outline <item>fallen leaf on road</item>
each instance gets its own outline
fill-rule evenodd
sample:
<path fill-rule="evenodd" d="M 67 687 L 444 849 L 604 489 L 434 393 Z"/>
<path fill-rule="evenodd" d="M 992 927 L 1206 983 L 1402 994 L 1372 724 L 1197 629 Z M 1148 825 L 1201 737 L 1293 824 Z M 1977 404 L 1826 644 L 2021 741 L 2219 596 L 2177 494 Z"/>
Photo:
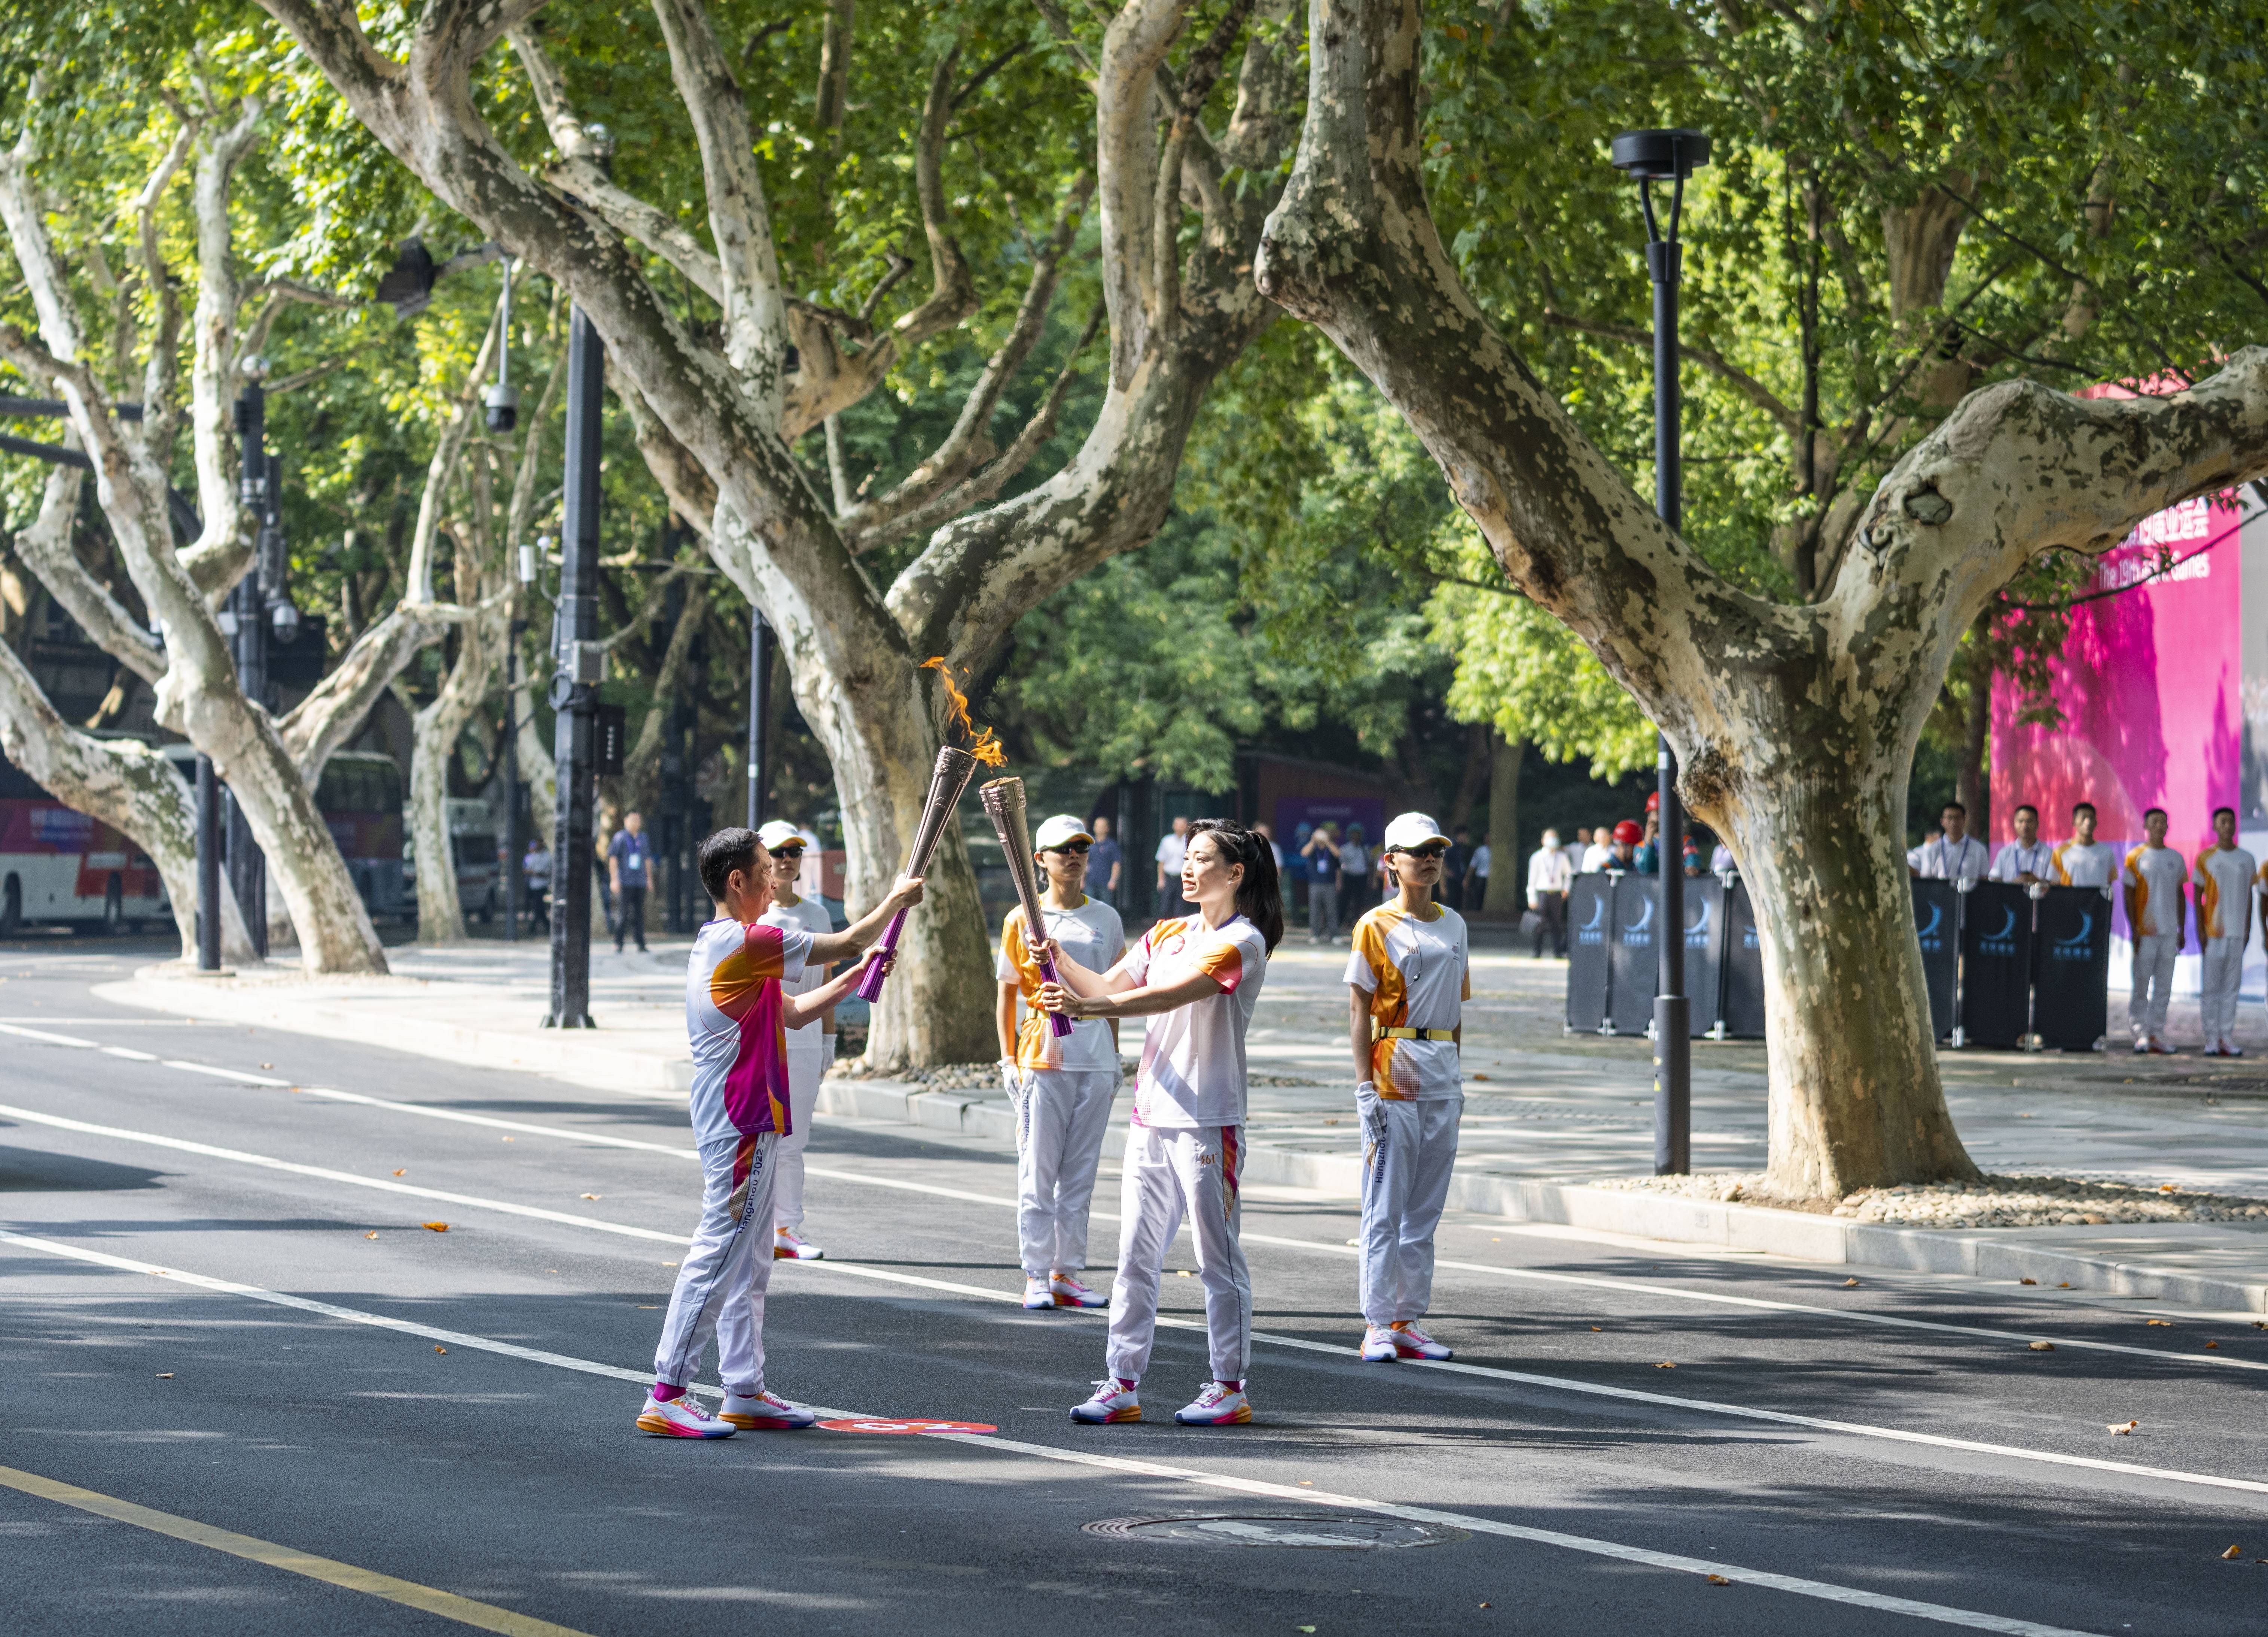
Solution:
<path fill-rule="evenodd" d="M 1845 1279 L 1845 1287 L 1857 1287 L 1860 1282 L 1856 1277 Z"/>
<path fill-rule="evenodd" d="M 1596 1332 L 1602 1331 L 1603 1326 L 1594 1325 L 1590 1327 L 1593 1331 Z"/>
<path fill-rule="evenodd" d="M 2066 1289 L 2072 1288 L 2068 1281 L 2061 1281 L 2058 1286 L 2058 1288 Z"/>
<path fill-rule="evenodd" d="M 273 1063 L 269 1062 L 262 1062 L 258 1066 L 264 1070 L 271 1070 L 274 1066 Z"/>
<path fill-rule="evenodd" d="M 1733 1582 L 1726 1577 L 1715 1574 L 1712 1574 L 1706 1576 L 1707 1583 L 1715 1586 L 1728 1586 Z"/>
<path fill-rule="evenodd" d="M 2170 1322 L 2157 1318 L 2151 1318 L 2146 1321 L 2147 1325 L 2154 1327 L 2172 1327 Z"/>
<path fill-rule="evenodd" d="M 1300 1486 L 1313 1486 L 1313 1480 L 1299 1480 Z"/>
<path fill-rule="evenodd" d="M 1195 1277 L 1191 1270 L 1176 1270 L 1177 1276 L 1185 1278 Z"/>
<path fill-rule="evenodd" d="M 364 1235 L 365 1239 L 373 1240 L 379 1236 L 375 1229 L 366 1232 Z"/>
<path fill-rule="evenodd" d="M 509 1143 L 516 1140 L 512 1136 L 505 1136 L 500 1139 L 501 1141 Z"/>
<path fill-rule="evenodd" d="M 171 1372 L 158 1373 L 156 1379 L 171 1379 L 174 1378 L 174 1373 Z"/>
<path fill-rule="evenodd" d="M 2159 1191 L 2165 1193 L 2169 1193 L 2176 1191 L 2176 1184 L 2160 1184 Z"/>
<path fill-rule="evenodd" d="M 2055 1350 L 2052 1343 L 2043 1341 L 2034 1341 L 2029 1344 L 2029 1350 L 2038 1352 L 2051 1352 Z"/>
<path fill-rule="evenodd" d="M 1488 1609 L 1493 1607 L 1491 1603 L 1484 1601 L 1479 1604 L 1478 1607 L 1484 1609 Z"/>
<path fill-rule="evenodd" d="M 2225 1560 L 2235 1560 L 2239 1559 L 2243 1555 L 2241 1545 L 2233 1545 L 2220 1556 Z"/>
<path fill-rule="evenodd" d="M 2032 1286 L 2036 1284 L 2036 1280 L 2029 1277 L 2020 1279 L 2020 1284 L 2026 1286 Z"/>
<path fill-rule="evenodd" d="M 2127 1435 L 2135 1432 L 2139 1427 L 2139 1420 L 2132 1419 L 2125 1424 L 2107 1424 L 2106 1430 L 2115 1435 Z"/>
<path fill-rule="evenodd" d="M 406 1175 L 406 1169 L 397 1169 L 394 1170 L 393 1175 L 396 1176 L 401 1176 Z"/>
<path fill-rule="evenodd" d="M 2260 1330 L 2268 1330 L 2268 1321 L 2255 1320 L 2251 1322 L 2253 1328 Z"/>
<path fill-rule="evenodd" d="M 1677 1366 L 1672 1361 L 1661 1361 L 1656 1365 L 1656 1368 L 1673 1369 Z"/>
<path fill-rule="evenodd" d="M 1469 1077 L 1476 1080 L 1486 1081 L 1491 1078 L 1489 1074 L 1483 1073 L 1476 1073 Z"/>
<path fill-rule="evenodd" d="M 602 1197 L 597 1194 L 585 1192 L 579 1197 L 585 1200 L 597 1201 Z"/>
<path fill-rule="evenodd" d="M 1328 1126 L 1335 1126 L 1340 1123 L 1338 1117 L 1328 1117 L 1322 1123 Z"/>
<path fill-rule="evenodd" d="M 2216 1341 L 2209 1341 L 2204 1345 L 2206 1349 L 2214 1350 L 2218 1350 L 2220 1344 Z"/>
<path fill-rule="evenodd" d="M 428 1221 L 421 1225 L 428 1229 L 438 1233 L 445 1233 L 448 1231 L 449 1226 L 446 1221 Z"/>
<path fill-rule="evenodd" d="M 446 1354 L 447 1349 L 444 1346 L 436 1344 L 434 1350 L 437 1354 Z"/>

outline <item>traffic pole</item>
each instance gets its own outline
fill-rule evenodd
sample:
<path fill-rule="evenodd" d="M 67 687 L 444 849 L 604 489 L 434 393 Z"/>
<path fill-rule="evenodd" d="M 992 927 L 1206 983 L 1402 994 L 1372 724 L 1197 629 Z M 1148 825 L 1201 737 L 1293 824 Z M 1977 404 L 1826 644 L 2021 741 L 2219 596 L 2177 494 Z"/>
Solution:
<path fill-rule="evenodd" d="M 561 578 L 554 632 L 555 674 L 549 696 L 556 715 L 555 756 L 557 775 L 550 936 L 551 1003 L 546 1027 L 590 1028 L 590 914 L 593 873 L 596 688 L 604 658 L 596 643 L 600 449 L 604 387 L 603 343 L 579 306 L 571 312 Z"/>

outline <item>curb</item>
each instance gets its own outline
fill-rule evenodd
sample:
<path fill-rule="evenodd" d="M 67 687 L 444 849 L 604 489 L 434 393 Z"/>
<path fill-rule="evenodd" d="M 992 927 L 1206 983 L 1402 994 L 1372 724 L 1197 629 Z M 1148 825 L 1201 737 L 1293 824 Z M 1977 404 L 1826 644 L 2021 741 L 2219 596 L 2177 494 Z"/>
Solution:
<path fill-rule="evenodd" d="M 2268 1313 L 2268 1284 L 2078 1254 L 1999 1235 L 2007 1230 L 1942 1230 L 1863 1224 L 1820 1214 L 1462 1170 L 1452 1178 L 1447 1202 L 1451 1209 L 1670 1242 L 1697 1244 L 1837 1265 L 1867 1266 L 2012 1281 L 2029 1277 L 2042 1285 L 2163 1301 L 2195 1309 Z M 897 1080 L 823 1081 L 817 1104 L 819 1111 L 1012 1142 L 1015 1117 L 1004 1100 L 966 1092 L 929 1092 Z M 1359 1198 L 1361 1162 L 1354 1154 L 1315 1154 L 1255 1142 L 1247 1147 L 1242 1176 L 1250 1182 L 1306 1188 L 1340 1198 Z"/>

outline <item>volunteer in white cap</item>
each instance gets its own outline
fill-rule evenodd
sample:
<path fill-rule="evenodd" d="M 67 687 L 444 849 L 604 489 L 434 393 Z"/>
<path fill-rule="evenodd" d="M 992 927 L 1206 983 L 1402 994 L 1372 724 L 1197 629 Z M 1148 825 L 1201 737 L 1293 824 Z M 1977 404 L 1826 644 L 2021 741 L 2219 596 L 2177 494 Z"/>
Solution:
<path fill-rule="evenodd" d="M 799 1233 L 805 1216 L 805 1154 L 820 1084 L 834 1057 L 836 1024 L 831 1006 L 816 1021 L 786 1031 L 785 1054 L 791 1097 L 791 1134 L 779 1139 L 776 1154 L 774 1258 L 816 1259 L 825 1253 Z M 759 923 L 824 937 L 835 931 L 829 915 L 817 898 L 799 894 L 806 851 L 816 851 L 817 838 L 787 821 L 774 820 L 761 827 L 756 835 L 769 853 L 774 899 Z M 800 977 L 783 980 L 783 994 L 791 996 L 811 992 L 827 981 L 827 966 L 806 964 Z"/>
<path fill-rule="evenodd" d="M 1470 995 L 1469 940 L 1464 918 L 1432 898 L 1449 843 L 1430 815 L 1406 812 L 1388 824 L 1383 851 L 1398 890 L 1394 899 L 1364 915 L 1355 927 L 1345 980 L 1351 988 L 1351 1043 L 1358 1072 L 1357 1102 L 1365 1137 L 1358 1293 L 1366 1326 L 1360 1355 L 1365 1361 L 1451 1358 L 1451 1349 L 1431 1338 L 1418 1324 L 1430 1305 L 1436 1233 L 1454 1161 L 1462 1103 L 1459 1050 L 1462 1002 Z"/>
<path fill-rule="evenodd" d="M 1240 1183 L 1246 1108 L 1245 1037 L 1271 952 L 1284 934 L 1280 885 L 1267 839 L 1240 822 L 1203 819 L 1191 826 L 1180 889 L 1196 912 L 1158 923 L 1108 972 L 1094 971 L 1066 955 L 1057 958 L 1060 984 L 1042 985 L 1040 1004 L 1073 1018 L 1150 1015 L 1133 1104 L 1122 1185 L 1119 1265 L 1113 1287 L 1104 1378 L 1070 1417 L 1087 1424 L 1140 1420 L 1138 1384 L 1152 1353 L 1164 1259 L 1186 1214 L 1204 1301 L 1211 1378 L 1174 1418 L 1183 1425 L 1233 1425 L 1251 1420 L 1245 1376 L 1250 1360 L 1252 1299 L 1249 1273 L 1240 1243 Z"/>
<path fill-rule="evenodd" d="M 1080 1019 L 1059 1039 L 1035 1002 L 1044 979 L 1020 903 L 1005 917 L 996 970 L 999 984 L 997 1017 L 1004 1082 L 1015 1107 L 1019 1170 L 1019 1235 L 1027 1309 L 1103 1307 L 1108 1299 L 1076 1277 L 1086 1267 L 1089 1209 L 1101 1148 L 1121 1074 L 1116 1020 Z M 1042 933 L 1089 970 L 1108 971 L 1126 950 L 1121 918 L 1112 907 L 1086 895 L 1082 883 L 1094 837 L 1076 818 L 1062 814 L 1043 821 L 1034 837 L 1035 858 L 1044 875 Z M 1019 1027 L 1020 999 L 1027 1009 Z"/>

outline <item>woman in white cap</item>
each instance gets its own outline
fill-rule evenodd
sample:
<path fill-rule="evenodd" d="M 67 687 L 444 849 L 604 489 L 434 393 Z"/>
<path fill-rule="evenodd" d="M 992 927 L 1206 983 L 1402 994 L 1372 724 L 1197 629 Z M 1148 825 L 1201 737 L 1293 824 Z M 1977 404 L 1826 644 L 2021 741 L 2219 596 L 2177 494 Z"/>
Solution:
<path fill-rule="evenodd" d="M 1356 925 L 1345 979 L 1351 989 L 1351 1044 L 1358 1074 L 1357 1102 L 1365 1137 L 1358 1290 L 1366 1327 L 1360 1353 L 1365 1361 L 1450 1358 L 1452 1350 L 1428 1336 L 1419 1324 L 1429 1306 L 1434 1260 L 1433 1241 L 1454 1161 L 1462 1102 L 1459 1051 L 1462 1002 L 1470 995 L 1469 940 L 1464 918 L 1432 898 L 1450 843 L 1428 815 L 1406 812 L 1387 825 L 1383 852 L 1397 890 L 1393 899 L 1364 915 Z"/>
<path fill-rule="evenodd" d="M 1251 1353 L 1251 1287 L 1240 1241 L 1240 1181 L 1246 1106 L 1245 1037 L 1270 956 L 1284 934 L 1280 886 L 1267 839 L 1240 822 L 1205 819 L 1192 825 L 1182 871 L 1181 892 L 1195 913 L 1157 923 L 1116 965 L 1101 973 L 1065 956 L 1057 961 L 1061 983 L 1042 987 L 1041 1005 L 1075 1018 L 1150 1016 L 1134 1099 L 1122 1186 L 1119 1265 L 1112 1293 L 1104 1378 L 1070 1417 L 1086 1425 L 1140 1420 L 1138 1385 L 1152 1354 L 1163 1262 L 1186 1215 L 1204 1299 L 1211 1377 L 1174 1419 L 1185 1425 L 1233 1425 L 1251 1420 L 1245 1377 Z"/>
<path fill-rule="evenodd" d="M 805 1154 L 820 1084 L 833 1059 L 836 1039 L 836 1015 L 831 1006 L 815 1021 L 785 1031 L 785 1060 L 789 1076 L 792 1134 L 779 1140 L 776 1152 L 774 1258 L 778 1259 L 817 1259 L 825 1254 L 799 1233 L 805 1216 Z M 815 896 L 800 896 L 798 890 L 807 850 L 816 849 L 816 838 L 791 822 L 776 819 L 763 825 L 756 834 L 769 854 L 774 899 L 759 923 L 823 937 L 836 931 L 828 912 Z M 801 977 L 782 981 L 784 995 L 806 994 L 826 983 L 828 969 L 822 964 L 806 965 Z"/>
<path fill-rule="evenodd" d="M 1043 976 L 1021 905 L 1005 917 L 996 970 L 999 986 L 997 1016 L 1003 1080 L 1015 1108 L 1019 1170 L 1019 1235 L 1027 1309 L 1102 1307 L 1108 1300 L 1079 1279 L 1086 1265 L 1090 1199 L 1120 1074 L 1116 1022 L 1092 1018 L 1076 1021 L 1069 1036 L 1057 1038 L 1036 1003 Z M 1125 952 L 1123 925 L 1116 911 L 1084 892 L 1083 879 L 1094 838 L 1074 816 L 1059 814 L 1042 822 L 1034 838 L 1035 858 L 1044 875 L 1042 940 L 1049 940 L 1089 970 L 1108 971 Z M 1027 1013 L 1019 1026 L 1020 1000 Z"/>

